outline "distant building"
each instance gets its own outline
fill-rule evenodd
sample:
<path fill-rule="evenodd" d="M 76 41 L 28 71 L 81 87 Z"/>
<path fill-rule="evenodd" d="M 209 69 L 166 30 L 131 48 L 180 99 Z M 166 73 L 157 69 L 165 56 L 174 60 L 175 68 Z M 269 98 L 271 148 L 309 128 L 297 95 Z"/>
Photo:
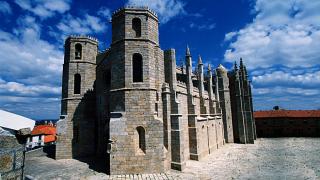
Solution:
<path fill-rule="evenodd" d="M 56 140 L 56 127 L 49 123 L 48 125 L 41 125 L 35 126 L 31 133 L 31 135 L 27 140 L 26 147 L 27 149 L 31 149 L 42 146 L 54 144 Z"/>
<path fill-rule="evenodd" d="M 271 110 L 269 111 L 258 111 L 254 112 L 254 116 L 256 125 L 257 135 L 259 137 L 320 137 L 320 110 Z"/>

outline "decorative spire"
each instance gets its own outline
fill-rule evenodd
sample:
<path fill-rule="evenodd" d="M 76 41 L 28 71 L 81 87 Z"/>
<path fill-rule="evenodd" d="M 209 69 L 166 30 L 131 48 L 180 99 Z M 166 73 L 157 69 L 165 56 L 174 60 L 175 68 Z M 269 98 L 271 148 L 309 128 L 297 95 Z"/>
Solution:
<path fill-rule="evenodd" d="M 203 65 L 201 56 L 199 55 L 198 61 L 198 65 Z"/>
<path fill-rule="evenodd" d="M 212 65 L 208 64 L 208 71 L 211 72 L 211 66 Z"/>
<path fill-rule="evenodd" d="M 217 69 L 221 71 L 227 71 L 227 69 L 221 64 L 220 63 Z"/>
<path fill-rule="evenodd" d="M 237 63 L 235 60 L 234 65 L 234 71 L 237 71 L 238 70 Z"/>
<path fill-rule="evenodd" d="M 243 61 L 241 57 L 240 60 L 240 69 L 243 69 Z"/>
<path fill-rule="evenodd" d="M 187 44 L 186 52 L 186 56 L 191 56 L 190 50 L 188 45 Z"/>

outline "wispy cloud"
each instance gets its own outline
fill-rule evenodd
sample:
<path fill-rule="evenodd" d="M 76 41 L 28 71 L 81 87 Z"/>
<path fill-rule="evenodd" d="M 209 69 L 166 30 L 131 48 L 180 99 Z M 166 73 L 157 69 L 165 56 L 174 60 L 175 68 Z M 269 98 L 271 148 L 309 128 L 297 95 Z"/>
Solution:
<path fill-rule="evenodd" d="M 149 1 L 143 0 L 128 0 L 128 5 L 141 6 L 147 6 L 153 10 L 156 11 L 159 16 L 160 22 L 165 23 L 167 22 L 174 17 L 185 13 L 184 6 L 185 5 L 182 1 L 178 0 L 147 0 Z"/>
<path fill-rule="evenodd" d="M 194 29 L 203 30 L 211 30 L 215 28 L 216 26 L 216 24 L 214 23 L 202 24 L 190 23 L 189 27 Z"/>
<path fill-rule="evenodd" d="M 0 57 L 1 55 L 0 62 L 2 65 L 0 67 L 0 107 L 18 113 L 32 117 L 52 117 L 58 113 L 59 109 L 58 99 L 60 99 L 61 85 L 61 74 L 63 59 L 63 51 L 59 49 L 50 43 L 40 38 L 42 33 L 41 25 L 37 22 L 35 17 L 27 15 L 18 18 L 17 23 L 18 25 L 14 28 L 13 33 L 4 31 L 0 28 Z M 48 102 L 47 99 L 55 99 L 55 101 Z M 53 108 L 48 111 L 47 107 Z"/>
<path fill-rule="evenodd" d="M 111 10 L 109 8 L 105 7 L 101 7 L 97 13 L 99 16 L 109 19 L 111 19 Z"/>
<path fill-rule="evenodd" d="M 53 0 L 55 1 L 49 0 L 40 0 L 42 1 L 36 0 L 15 0 L 15 3 L 21 7 L 21 8 L 30 12 L 44 19 L 47 18 L 54 16 L 56 13 L 60 13 L 60 14 L 64 13 L 70 9 L 70 6 L 71 0 Z"/>
<path fill-rule="evenodd" d="M 252 77 L 252 80 L 255 85 L 255 86 L 264 87 L 276 86 L 289 87 L 298 87 L 302 86 L 306 88 L 316 88 L 320 87 L 320 68 L 318 71 L 307 73 L 303 72 L 303 71 L 298 74 L 296 74 L 293 72 L 286 72 L 279 70 L 273 71 L 273 72 L 255 76 Z"/>
<path fill-rule="evenodd" d="M 52 1 L 46 0 L 42 1 L 36 0 L 17 0 L 15 1 L 23 10 L 16 20 L 16 25 L 11 30 L 0 26 L 0 64 L 0 108 L 31 117 L 57 118 L 60 110 L 61 83 L 62 67 L 64 54 L 62 47 L 64 38 L 71 34 L 95 34 L 103 32 L 107 29 L 107 23 L 104 19 L 110 17 L 110 9 L 103 7 L 95 14 L 83 13 L 79 16 L 73 15 L 69 12 L 71 0 L 58 0 Z M 44 19 L 63 13 L 67 13 L 61 19 L 57 19 L 52 21 L 49 27 Z M 47 35 L 55 36 L 55 38 L 45 39 Z"/>
<path fill-rule="evenodd" d="M 82 17 L 75 17 L 69 14 L 64 17 L 60 23 L 58 23 L 57 27 L 64 35 L 77 34 L 87 34 L 98 33 L 106 29 L 106 23 L 104 22 L 98 17 L 87 14 L 86 14 Z"/>
<path fill-rule="evenodd" d="M 13 82 L 0 82 L 0 94 L 2 95 L 6 95 L 15 94 L 16 96 L 29 97 L 40 97 L 38 96 L 44 97 L 59 96 L 61 91 L 61 90 L 60 86 L 53 87 L 55 86 L 36 85 L 26 85 L 21 83 Z"/>
<path fill-rule="evenodd" d="M 0 13 L 7 14 L 11 14 L 12 12 L 11 6 L 6 2 L 4 1 L 0 1 Z"/>

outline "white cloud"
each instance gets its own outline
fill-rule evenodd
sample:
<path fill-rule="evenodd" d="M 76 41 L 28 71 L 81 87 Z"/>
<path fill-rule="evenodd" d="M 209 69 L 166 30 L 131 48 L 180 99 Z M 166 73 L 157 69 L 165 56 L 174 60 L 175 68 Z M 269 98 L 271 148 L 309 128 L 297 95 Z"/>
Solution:
<path fill-rule="evenodd" d="M 37 97 L 50 95 L 48 96 L 59 95 L 60 95 L 61 89 L 59 86 L 55 87 L 51 86 L 39 85 L 26 85 L 21 83 L 13 82 L 0 82 L 0 93 L 1 95 L 8 94 L 14 94 L 17 96 L 29 97 L 35 96 Z"/>
<path fill-rule="evenodd" d="M 268 94 L 271 95 L 278 94 L 278 96 L 288 95 L 289 94 L 293 95 L 310 96 L 320 95 L 320 90 L 316 89 L 300 88 L 294 88 L 288 87 L 288 88 L 280 86 L 274 86 L 276 87 L 260 88 L 255 88 L 253 89 L 253 93 L 259 96 L 260 95 L 264 95 Z"/>
<path fill-rule="evenodd" d="M 26 83 L 30 85 L 44 85 L 49 86 L 47 84 L 59 86 L 63 59 L 63 52 L 48 42 L 40 39 L 41 30 L 40 26 L 36 23 L 34 17 L 26 16 L 18 19 L 19 25 L 15 30 L 15 34 L 8 33 L 0 29 L 0 56 L 3 58 L 0 58 L 0 78 L 7 82 Z"/>
<path fill-rule="evenodd" d="M 97 13 L 98 15 L 108 19 L 111 19 L 111 10 L 110 9 L 105 7 L 101 7 Z"/>
<path fill-rule="evenodd" d="M 0 13 L 7 14 L 11 14 L 12 12 L 12 10 L 10 6 L 7 2 L 3 1 L 0 1 Z"/>
<path fill-rule="evenodd" d="M 189 27 L 192 28 L 194 28 L 200 30 L 211 30 L 215 28 L 216 26 L 216 24 L 214 23 L 202 24 L 190 23 Z"/>
<path fill-rule="evenodd" d="M 160 22 L 165 23 L 169 21 L 172 18 L 180 14 L 184 14 L 185 12 L 184 7 L 184 3 L 183 3 L 179 0 L 128 0 L 128 4 L 130 5 L 137 6 L 147 6 L 156 12 L 159 16 Z"/>
<path fill-rule="evenodd" d="M 28 16 L 20 16 L 17 21 L 18 26 L 13 29 L 13 33 L 7 32 L 0 28 L 0 84 L 0 108 L 4 109 L 30 117 L 45 117 L 56 118 L 59 113 L 59 102 L 61 90 L 61 78 L 63 58 L 63 51 L 41 38 L 42 31 L 41 25 L 36 21 L 36 17 Z"/>
<path fill-rule="evenodd" d="M 71 0 L 53 0 L 55 1 L 49 0 L 15 0 L 15 3 L 21 7 L 23 9 L 29 11 L 38 16 L 45 19 L 46 18 L 54 16 L 56 13 L 60 13 L 60 14 L 64 13 L 70 9 L 70 6 Z"/>
<path fill-rule="evenodd" d="M 77 34 L 85 34 L 98 33 L 103 31 L 107 28 L 106 23 L 107 22 L 103 21 L 98 17 L 87 14 L 83 15 L 85 16 L 81 18 L 79 17 L 75 17 L 69 14 L 68 13 L 62 20 L 57 26 L 57 27 L 64 35 Z"/>
<path fill-rule="evenodd" d="M 286 109 L 319 109 L 320 97 L 320 67 L 306 68 L 295 68 L 295 69 L 283 67 L 279 67 L 277 68 L 259 69 L 255 70 L 251 73 L 252 77 L 253 91 L 253 95 L 254 105 L 256 109 L 271 109 L 273 106 L 278 105 Z"/>
<path fill-rule="evenodd" d="M 320 87 L 320 71 L 318 71 L 310 73 L 305 73 L 297 70 L 295 70 L 299 72 L 286 72 L 278 70 L 279 71 L 274 71 L 274 72 L 261 75 L 253 76 L 252 79 L 253 83 L 258 86 L 270 86 L 279 85 L 283 86 L 300 87 Z M 292 74 L 295 73 L 297 74 Z"/>
<path fill-rule="evenodd" d="M 225 39 L 223 40 L 228 41 L 229 41 L 238 34 L 236 33 L 238 32 L 230 32 L 225 35 Z"/>
<path fill-rule="evenodd" d="M 232 62 L 240 57 L 244 58 L 249 69 L 260 67 L 268 68 L 278 64 L 284 65 L 288 67 L 310 67 L 315 64 L 319 64 L 320 56 L 317 49 L 320 49 L 320 26 L 319 24 L 320 12 L 316 9 L 320 9 L 320 3 L 318 2 L 306 0 L 291 0 L 287 1 L 277 0 L 273 1 L 261 0 L 257 0 L 255 7 L 255 10 L 257 14 L 253 22 L 242 29 L 238 31 L 226 34 L 225 39 L 227 41 L 233 39 L 225 53 L 225 61 Z"/>
<path fill-rule="evenodd" d="M 258 109 L 271 109 L 274 105 L 279 105 L 285 108 L 292 109 L 312 109 L 319 108 L 320 98 L 320 72 L 319 68 L 320 62 L 320 26 L 319 22 L 320 16 L 320 1 L 298 0 L 275 0 L 271 1 L 265 0 L 256 0 L 254 7 L 255 18 L 248 24 L 240 30 L 227 33 L 223 42 L 228 43 L 228 47 L 224 55 L 225 62 L 232 62 L 242 56 L 252 76 L 254 106 Z"/>

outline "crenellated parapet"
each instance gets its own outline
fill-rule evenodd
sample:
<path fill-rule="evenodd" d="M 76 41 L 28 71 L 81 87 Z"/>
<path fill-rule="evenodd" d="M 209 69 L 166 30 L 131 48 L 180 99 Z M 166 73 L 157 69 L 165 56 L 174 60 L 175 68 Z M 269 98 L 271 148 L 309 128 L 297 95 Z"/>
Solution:
<path fill-rule="evenodd" d="M 86 35 L 71 35 L 66 38 L 66 42 L 72 40 L 72 39 L 77 40 L 81 40 L 79 41 L 84 40 L 91 40 L 92 43 L 94 43 L 98 44 L 98 39 L 94 37 Z"/>
<path fill-rule="evenodd" d="M 129 6 L 125 6 L 116 10 L 112 13 L 112 16 L 117 16 L 119 13 L 124 11 L 125 10 L 131 10 L 144 11 L 146 10 L 153 15 L 153 16 L 158 17 L 157 13 L 148 7 L 147 6 L 143 6 L 127 5 Z"/>

